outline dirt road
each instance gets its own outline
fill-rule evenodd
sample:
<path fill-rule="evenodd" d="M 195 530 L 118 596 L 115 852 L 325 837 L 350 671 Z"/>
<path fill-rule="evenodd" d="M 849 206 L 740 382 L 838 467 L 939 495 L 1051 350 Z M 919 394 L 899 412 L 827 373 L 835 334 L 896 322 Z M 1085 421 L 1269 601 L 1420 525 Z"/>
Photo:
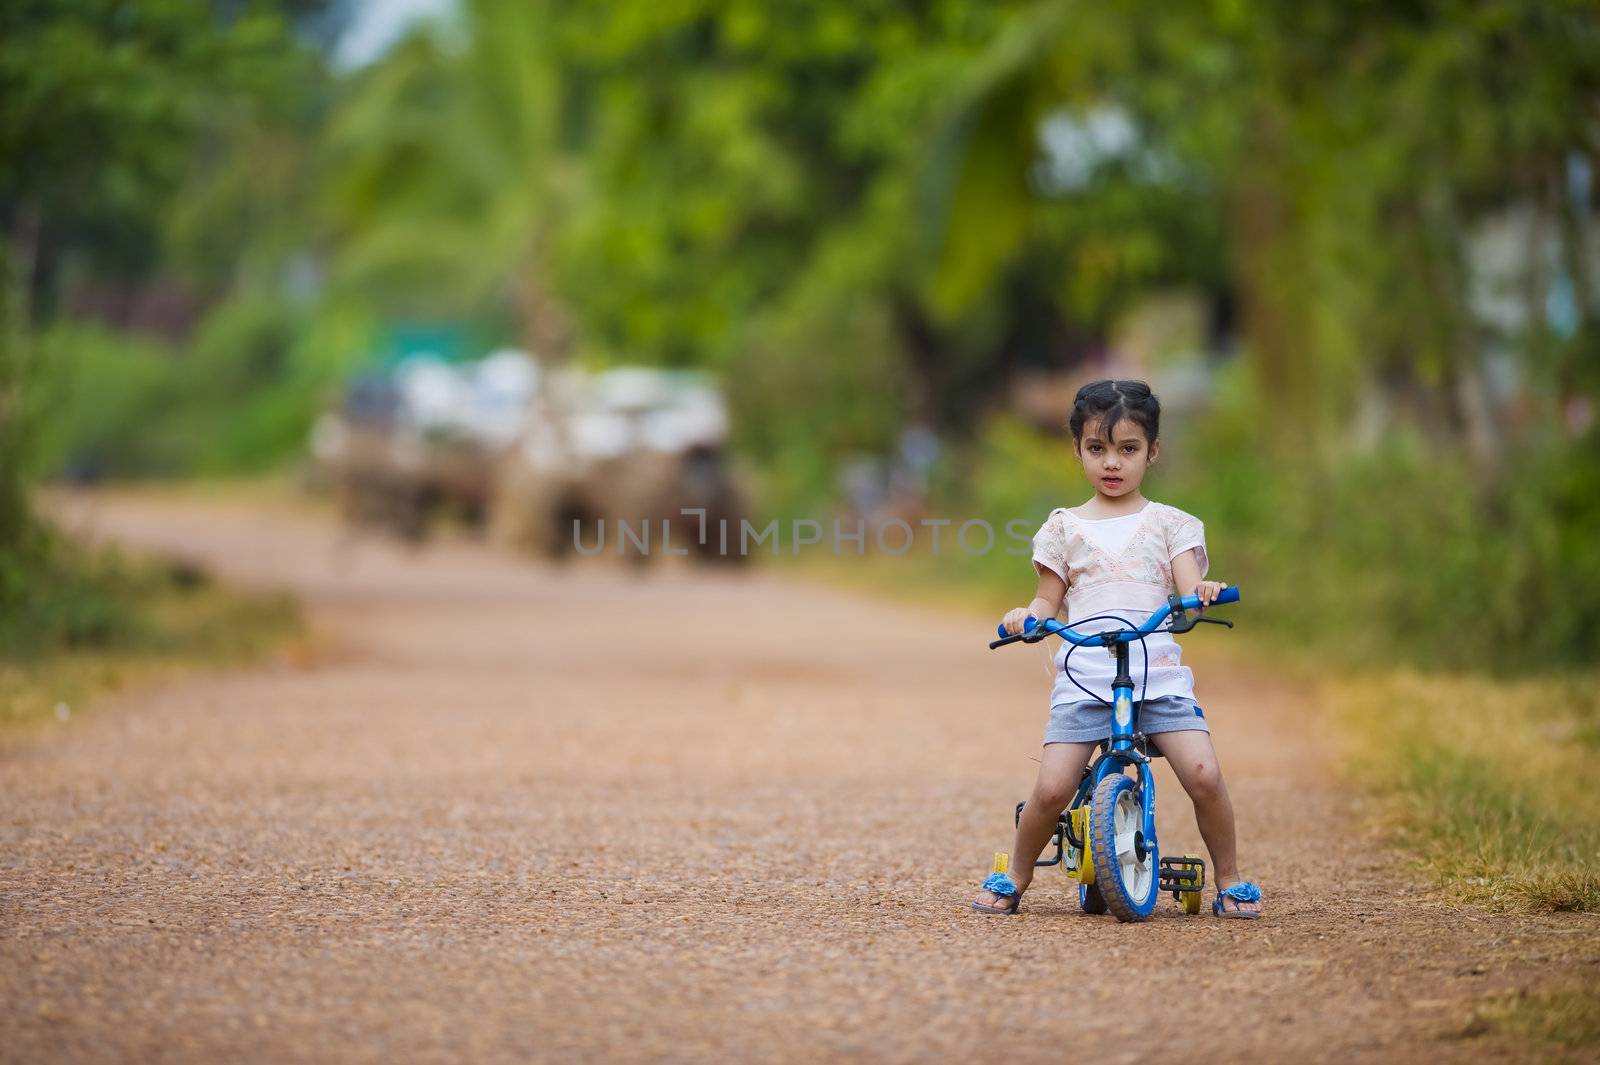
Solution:
<path fill-rule="evenodd" d="M 1031 779 L 1048 683 L 1041 650 L 987 651 L 988 617 L 939 615 L 770 578 L 672 572 L 637 578 L 615 568 L 551 572 L 462 545 L 414 554 L 379 543 L 342 544 L 331 524 L 267 507 L 123 498 L 70 506 L 72 518 L 131 543 L 180 549 L 238 580 L 285 583 L 302 595 L 327 653 L 310 666 L 278 664 L 115 698 L 50 735 L 0 751 L 0 1059 L 7 1062 L 864 1061 L 1342 1061 L 1532 1059 L 1542 1052 L 1473 1024 L 1473 1005 L 1489 994 L 1600 977 L 1594 919 L 1494 917 L 1429 897 L 1362 833 L 1360 810 L 1330 775 L 1326 739 L 1299 692 L 1266 678 L 1206 668 L 1206 645 L 1241 636 L 1213 629 L 1186 638 L 1239 811 L 1245 872 L 1264 886 L 1270 918 L 1254 924 L 1183 916 L 1169 900 L 1137 927 L 1080 915 L 1058 872 L 1044 870 L 1018 918 L 980 918 L 965 910 Z M 1163 845 L 1170 854 L 1199 846 L 1186 798 L 1162 769 Z"/>

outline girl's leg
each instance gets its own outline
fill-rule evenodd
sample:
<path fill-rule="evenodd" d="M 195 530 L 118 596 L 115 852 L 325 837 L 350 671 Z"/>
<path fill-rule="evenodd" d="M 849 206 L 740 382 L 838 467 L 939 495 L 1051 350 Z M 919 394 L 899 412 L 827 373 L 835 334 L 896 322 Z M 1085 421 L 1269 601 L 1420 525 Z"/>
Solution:
<path fill-rule="evenodd" d="M 1011 859 L 1009 874 L 1020 890 L 1026 890 L 1033 877 L 1035 861 L 1054 832 L 1059 816 L 1074 796 L 1089 758 L 1098 745 L 1092 742 L 1079 743 L 1049 743 L 1043 747 L 1038 775 L 1034 789 L 1025 805 L 1018 823 Z M 992 892 L 980 892 L 976 902 L 994 904 L 1000 900 Z"/>
<path fill-rule="evenodd" d="M 1202 731 L 1159 732 L 1151 737 L 1167 760 L 1194 805 L 1197 824 L 1211 857 L 1217 886 L 1223 889 L 1241 880 L 1238 870 L 1234 813 L 1209 734 Z M 1260 903 L 1240 903 L 1232 899 L 1223 899 L 1224 908 L 1260 912 Z"/>

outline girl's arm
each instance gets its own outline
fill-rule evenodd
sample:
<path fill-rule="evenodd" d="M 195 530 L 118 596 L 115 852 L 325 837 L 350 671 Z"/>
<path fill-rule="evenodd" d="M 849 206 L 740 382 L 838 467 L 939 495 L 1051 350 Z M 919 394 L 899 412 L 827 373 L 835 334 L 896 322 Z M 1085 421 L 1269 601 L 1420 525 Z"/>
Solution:
<path fill-rule="evenodd" d="M 1174 585 L 1179 595 L 1197 594 L 1202 601 L 1202 610 L 1213 601 L 1222 590 L 1228 587 L 1226 582 L 1202 580 L 1200 565 L 1196 553 L 1196 548 L 1181 552 L 1172 562 Z"/>
<path fill-rule="evenodd" d="M 1049 570 L 1039 567 L 1039 581 L 1034 599 L 1027 607 L 1020 607 L 1008 612 L 1003 619 L 1007 632 L 1014 635 L 1022 632 L 1026 621 L 1029 616 L 1042 620 L 1057 617 L 1067 592 L 1067 586 L 1060 576 Z"/>

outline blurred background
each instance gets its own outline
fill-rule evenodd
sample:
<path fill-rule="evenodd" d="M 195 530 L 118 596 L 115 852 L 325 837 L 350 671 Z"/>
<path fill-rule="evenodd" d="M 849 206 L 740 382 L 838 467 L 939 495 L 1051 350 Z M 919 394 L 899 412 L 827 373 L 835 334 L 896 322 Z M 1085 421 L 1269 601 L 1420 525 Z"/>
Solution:
<path fill-rule="evenodd" d="M 77 559 L 30 507 L 34 485 L 255 476 L 281 470 L 336 499 L 346 522 L 413 541 L 458 526 L 534 555 L 560 555 L 573 519 L 664 516 L 691 505 L 737 520 L 806 517 L 1029 519 L 1087 497 L 1062 428 L 1076 387 L 1101 375 L 1149 378 L 1166 405 L 1164 463 L 1147 491 L 1207 520 L 1215 576 L 1251 585 L 1253 616 L 1277 637 L 1334 655 L 1519 672 L 1591 664 L 1600 648 L 1600 429 L 1599 19 L 1591 2 L 1489 0 L 1339 4 L 811 0 L 283 0 L 11 0 L 0 13 L 0 628 L 11 651 L 91 639 L 108 624 Z M 936 559 L 869 561 L 1009 603 L 1032 586 L 1025 559 L 946 553 Z"/>

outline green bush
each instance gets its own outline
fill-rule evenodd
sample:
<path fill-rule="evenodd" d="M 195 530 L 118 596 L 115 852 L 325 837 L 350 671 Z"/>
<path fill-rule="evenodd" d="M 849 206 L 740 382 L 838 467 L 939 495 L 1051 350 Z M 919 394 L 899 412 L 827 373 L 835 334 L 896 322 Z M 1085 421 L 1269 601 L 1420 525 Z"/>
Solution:
<path fill-rule="evenodd" d="M 180 355 L 175 349 L 153 340 L 115 334 L 95 326 L 64 322 L 48 328 L 36 338 L 39 372 L 33 389 L 36 435 L 34 460 L 40 473 L 86 479 L 170 475 L 183 471 L 189 459 L 188 419 L 178 400 L 182 388 Z"/>
<path fill-rule="evenodd" d="M 142 639 L 141 622 L 131 604 L 138 582 L 114 554 L 92 555 L 40 530 L 26 559 L 27 579 L 13 583 L 0 619 L 0 659 L 25 660 L 50 652 L 131 645 Z"/>
<path fill-rule="evenodd" d="M 247 656 L 296 627 L 297 615 L 293 600 L 285 594 L 239 593 L 217 585 L 205 571 L 188 562 L 126 556 L 115 549 L 83 547 L 41 528 L 25 582 L 19 583 L 0 617 L 0 662 L 26 662 L 76 652 L 106 652 L 148 655 L 192 654 L 222 659 Z"/>
<path fill-rule="evenodd" d="M 166 477 L 260 471 L 301 449 L 323 385 L 322 377 L 297 365 L 295 338 L 305 332 L 299 315 L 276 300 L 237 299 L 220 305 L 181 347 L 68 320 L 54 325 L 38 336 L 40 376 L 36 389 L 38 444 L 35 467 L 46 476 L 82 479 Z"/>

